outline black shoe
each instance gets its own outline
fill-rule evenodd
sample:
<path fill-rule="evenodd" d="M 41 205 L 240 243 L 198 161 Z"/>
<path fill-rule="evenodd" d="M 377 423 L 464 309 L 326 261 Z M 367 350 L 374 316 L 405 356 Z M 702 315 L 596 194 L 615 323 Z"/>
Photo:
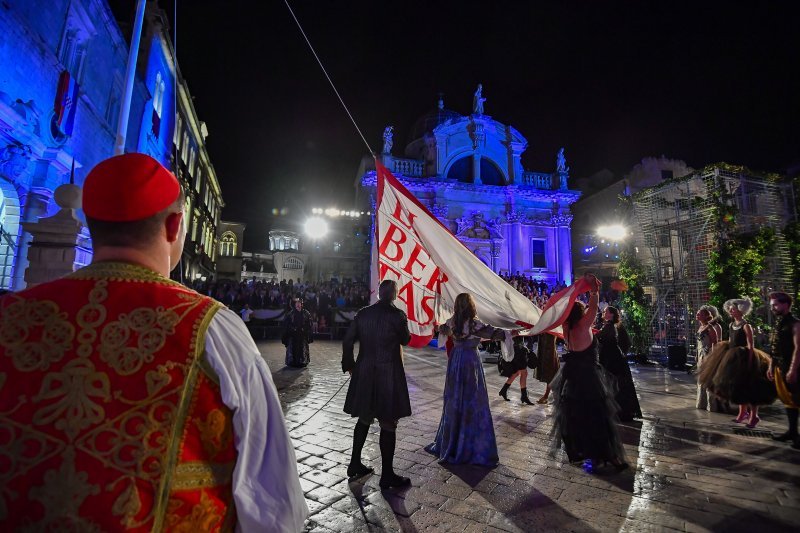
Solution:
<path fill-rule="evenodd" d="M 361 464 L 355 465 L 349 465 L 347 470 L 348 480 L 352 481 L 373 473 L 374 469 L 365 465 Z"/>
<path fill-rule="evenodd" d="M 508 397 L 507 398 L 507 393 L 509 389 L 510 385 L 505 383 L 499 392 L 499 395 L 505 399 L 506 401 L 510 401 Z"/>
<path fill-rule="evenodd" d="M 800 438 L 796 437 L 794 440 L 792 445 L 790 446 L 794 449 L 800 450 Z"/>
<path fill-rule="evenodd" d="M 405 477 L 394 474 L 390 474 L 392 475 L 386 477 L 382 476 L 379 482 L 380 490 L 385 490 L 393 488 L 397 488 L 401 487 L 410 486 L 411 484 L 410 478 Z"/>
<path fill-rule="evenodd" d="M 771 439 L 777 441 L 781 442 L 785 442 L 789 441 L 796 440 L 798 436 L 793 434 L 788 431 L 779 435 L 773 435 Z"/>
<path fill-rule="evenodd" d="M 528 397 L 526 389 L 521 389 L 521 403 L 529 405 L 535 405 L 530 400 Z"/>

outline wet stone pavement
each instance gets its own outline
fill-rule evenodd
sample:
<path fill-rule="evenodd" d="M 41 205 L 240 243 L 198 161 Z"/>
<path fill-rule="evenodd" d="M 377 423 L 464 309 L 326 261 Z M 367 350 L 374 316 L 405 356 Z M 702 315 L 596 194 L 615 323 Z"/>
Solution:
<path fill-rule="evenodd" d="M 378 486 L 380 463 L 377 423 L 372 426 L 362 457 L 365 464 L 375 467 L 376 474 L 348 484 L 346 474 L 355 420 L 342 412 L 349 378 L 340 369 L 341 342 L 316 340 L 311 346 L 312 365 L 305 369 L 290 369 L 283 366 L 283 346 L 275 340 L 258 343 L 273 373 L 297 455 L 299 473 L 311 514 L 306 526 L 307 532 L 426 531 L 766 531 L 797 530 L 800 525 L 800 452 L 769 439 L 769 431 L 783 432 L 787 424 L 779 403 L 763 409 L 761 424 L 753 431 L 731 422 L 732 416 L 694 410 L 695 386 L 692 375 L 655 366 L 632 366 L 645 419 L 620 425 L 631 468 L 621 473 L 592 474 L 566 462 L 566 456 L 549 457 L 550 406 L 520 404 L 518 382 L 511 386 L 508 403 L 496 394 L 504 381 L 493 364 L 484 364 L 501 464 L 493 469 L 441 464 L 423 449 L 435 436 L 441 411 L 446 355 L 434 348 L 406 349 L 405 362 L 413 415 L 400 421 L 394 470 L 411 478 L 412 488 L 381 492 Z M 534 402 L 544 391 L 543 384 L 529 378 L 528 391 Z"/>

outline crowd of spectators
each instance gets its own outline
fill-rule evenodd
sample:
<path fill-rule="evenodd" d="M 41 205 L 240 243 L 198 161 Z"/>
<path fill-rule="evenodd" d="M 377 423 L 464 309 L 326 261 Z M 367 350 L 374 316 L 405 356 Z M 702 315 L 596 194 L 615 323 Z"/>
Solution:
<path fill-rule="evenodd" d="M 288 281 L 272 282 L 245 280 L 240 282 L 232 281 L 203 281 L 199 279 L 192 284 L 192 288 L 219 301 L 238 313 L 246 312 L 247 316 L 242 318 L 249 323 L 252 310 L 265 309 L 291 309 L 293 298 L 301 298 L 305 309 L 311 313 L 315 332 L 324 330 L 331 322 L 333 309 L 358 309 L 369 304 L 369 288 L 366 283 L 349 281 L 339 282 L 312 283 Z M 542 308 L 546 305 L 550 297 L 567 286 L 562 282 L 551 285 L 543 280 L 526 276 L 517 272 L 516 274 L 504 273 L 499 274 L 503 279 L 533 302 L 537 307 Z"/>
<path fill-rule="evenodd" d="M 248 305 L 250 310 L 267 309 L 290 309 L 294 298 L 300 298 L 303 302 L 303 307 L 311 313 L 314 326 L 324 328 L 331 323 L 333 309 L 358 309 L 369 304 L 369 288 L 365 283 L 347 281 L 341 282 L 309 283 L 288 281 L 270 282 L 248 280 L 239 282 L 231 281 L 218 281 L 206 282 L 198 279 L 192 285 L 193 289 L 217 300 L 238 313 Z"/>
<path fill-rule="evenodd" d="M 515 274 L 500 274 L 498 275 L 535 304 L 538 308 L 543 308 L 551 296 L 567 286 L 562 281 L 553 285 L 548 285 L 544 280 L 536 279 L 524 275 L 518 272 Z"/>

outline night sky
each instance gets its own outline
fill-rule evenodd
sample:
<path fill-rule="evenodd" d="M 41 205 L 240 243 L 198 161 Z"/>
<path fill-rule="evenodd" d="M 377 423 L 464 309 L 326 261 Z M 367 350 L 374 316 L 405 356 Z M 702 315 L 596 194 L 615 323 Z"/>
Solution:
<path fill-rule="evenodd" d="M 723 160 L 756 169 L 782 172 L 800 162 L 800 39 L 795 2 L 483 2 L 296 0 L 290 3 L 372 148 L 380 151 L 383 127 L 395 125 L 394 155 L 401 156 L 416 118 L 435 108 L 438 92 L 444 93 L 445 108 L 469 115 L 476 84 L 483 83 L 486 114 L 521 131 L 530 144 L 522 160 L 526 170 L 554 171 L 556 151 L 563 145 L 573 178 L 586 177 L 606 167 L 621 176 L 644 157 L 666 155 L 696 167 Z M 267 228 L 302 219 L 312 207 L 353 208 L 355 172 L 367 149 L 339 103 L 282 1 L 177 0 L 177 55 L 200 117 L 209 126 L 208 149 L 223 189 L 225 219 L 248 222 L 244 248 L 259 249 Z M 134 0 L 113 0 L 112 5 L 122 17 L 132 17 Z M 270 210 L 285 207 L 290 213 L 282 220 L 271 217 Z M 174 0 L 160 0 L 160 5 L 172 14 Z"/>

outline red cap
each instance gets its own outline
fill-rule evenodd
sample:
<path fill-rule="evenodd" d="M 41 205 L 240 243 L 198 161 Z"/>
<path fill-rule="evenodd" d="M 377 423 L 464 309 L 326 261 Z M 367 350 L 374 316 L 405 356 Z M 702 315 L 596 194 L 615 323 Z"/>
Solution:
<path fill-rule="evenodd" d="M 84 181 L 82 205 L 85 215 L 90 218 L 103 221 L 122 222 L 141 220 L 154 215 L 170 206 L 179 196 L 181 187 L 175 176 L 157 161 L 148 155 L 137 153 L 129 153 L 107 159 L 99 163 L 91 170 Z"/>

